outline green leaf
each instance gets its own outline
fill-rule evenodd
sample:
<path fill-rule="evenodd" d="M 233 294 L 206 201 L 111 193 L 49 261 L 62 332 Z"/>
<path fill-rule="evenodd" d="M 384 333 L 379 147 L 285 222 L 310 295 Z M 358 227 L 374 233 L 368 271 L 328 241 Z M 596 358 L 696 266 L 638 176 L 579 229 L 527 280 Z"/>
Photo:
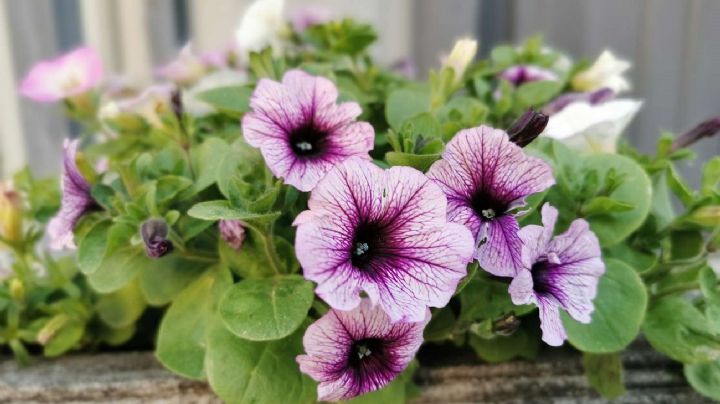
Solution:
<path fill-rule="evenodd" d="M 407 153 L 395 152 L 387 152 L 385 158 L 391 166 L 409 166 L 423 172 L 427 171 L 431 165 L 442 157 L 438 154 L 420 155 Z"/>
<path fill-rule="evenodd" d="M 594 215 L 610 214 L 613 213 L 631 211 L 634 206 L 630 203 L 618 201 L 605 196 L 597 196 L 593 198 L 582 207 L 582 215 L 586 217 Z"/>
<path fill-rule="evenodd" d="M 684 373 L 686 378 L 692 387 L 699 393 L 713 400 L 720 401 L 720 360 L 715 360 L 717 361 L 697 364 L 686 364 L 684 367 Z"/>
<path fill-rule="evenodd" d="M 116 329 L 125 328 L 135 323 L 145 309 L 146 303 L 139 286 L 138 282 L 131 282 L 124 287 L 116 291 L 106 295 L 101 295 L 96 305 L 97 313 L 104 322 L 111 327 Z"/>
<path fill-rule="evenodd" d="M 281 339 L 289 335 L 299 327 L 307 316 L 314 297 L 312 284 L 300 276 L 293 275 L 279 277 L 258 279 L 246 279 L 234 285 L 224 294 L 219 303 L 218 310 L 221 317 L 228 329 L 241 338 L 256 341 L 264 341 Z"/>
<path fill-rule="evenodd" d="M 622 177 L 622 181 L 617 188 L 612 191 L 608 197 L 622 204 L 633 206 L 632 210 L 612 213 L 588 218 L 591 228 L 600 240 L 603 246 L 608 246 L 619 243 L 641 226 L 647 216 L 650 206 L 652 190 L 649 178 L 642 167 L 629 158 L 618 155 L 603 154 L 587 156 L 584 160 L 584 164 L 587 169 L 598 172 L 600 178 L 604 178 L 612 168 Z"/>
<path fill-rule="evenodd" d="M 250 212 L 230 205 L 229 201 L 222 200 L 209 201 L 201 202 L 195 205 L 188 211 L 188 215 L 199 219 L 208 220 L 241 220 L 247 222 L 262 224 L 271 223 L 280 216 L 280 212 L 274 212 L 262 214 Z"/>
<path fill-rule="evenodd" d="M 468 343 L 479 357 L 484 360 L 493 363 L 506 361 L 518 357 L 529 359 L 534 359 L 537 354 L 539 345 L 537 336 L 522 327 L 510 336 L 498 336 L 492 339 L 486 339 L 475 335 L 471 333 L 468 336 Z"/>
<path fill-rule="evenodd" d="M 240 250 L 235 250 L 220 238 L 218 241 L 218 251 L 222 262 L 230 268 L 235 273 L 244 278 L 259 278 L 270 277 L 275 275 L 266 255 L 262 238 L 263 236 L 253 229 L 249 227 L 246 231 L 246 238 Z"/>
<path fill-rule="evenodd" d="M 637 272 L 641 274 L 652 268 L 658 261 L 658 256 L 653 252 L 640 250 L 632 247 L 625 243 L 619 243 L 603 251 L 603 256 L 606 258 L 612 258 L 621 261 L 631 267 Z"/>
<path fill-rule="evenodd" d="M 592 314 L 591 324 L 583 324 L 574 320 L 562 310 L 561 315 L 570 343 L 583 352 L 600 353 L 610 353 L 620 351 L 632 342 L 638 335 L 647 304 L 647 294 L 643 283 L 636 271 L 620 261 L 609 259 L 605 259 L 606 271 L 600 280 L 596 297 L 593 301 L 595 308 Z"/>
<path fill-rule="evenodd" d="M 687 231 L 677 230 L 672 232 L 670 236 L 671 240 L 671 256 L 673 260 L 693 260 L 699 257 L 705 250 L 705 245 L 703 237 L 701 233 L 697 231 Z"/>
<path fill-rule="evenodd" d="M 220 111 L 234 115 L 241 115 L 249 110 L 249 101 L 252 94 L 252 89 L 245 86 L 227 86 L 204 91 L 197 95 L 197 98 L 211 105 Z"/>
<path fill-rule="evenodd" d="M 145 251 L 139 246 L 127 246 L 119 249 L 109 256 L 104 259 L 103 262 L 96 271 L 88 276 L 88 280 L 91 286 L 97 291 L 101 293 L 109 293 L 120 289 L 133 279 L 136 274 L 142 269 L 154 266 L 153 262 L 145 255 Z"/>
<path fill-rule="evenodd" d="M 44 346 L 43 351 L 44 356 L 49 357 L 57 357 L 74 348 L 78 345 L 85 332 L 85 323 L 70 319 L 63 324 L 61 328 L 54 333 L 54 334 Z"/>
<path fill-rule="evenodd" d="M 497 280 L 491 280 L 481 276 L 477 276 L 468 283 L 460 294 L 461 310 L 459 320 L 469 322 L 487 319 L 495 319 L 513 311 L 517 315 L 521 315 L 534 310 L 534 305 L 529 305 L 517 306 L 513 304 L 508 291 L 508 287 L 507 283 Z"/>
<path fill-rule="evenodd" d="M 293 334 L 281 340 L 258 342 L 241 339 L 227 330 L 220 320 L 216 319 L 211 326 L 207 339 L 207 349 L 205 365 L 208 380 L 214 391 L 221 399 L 229 403 L 265 403 L 269 404 L 282 403 L 315 403 L 315 383 L 300 372 L 295 357 L 303 352 L 302 339 L 304 329 L 300 328 Z"/>
<path fill-rule="evenodd" d="M 675 360 L 688 364 L 693 364 L 714 361 L 720 359 L 720 337 L 710 332 L 709 326 L 703 313 L 682 297 L 676 295 L 666 297 L 655 303 L 649 308 L 643 327 L 643 331 L 647 339 L 655 349 Z"/>
<path fill-rule="evenodd" d="M 79 268 L 84 274 L 89 275 L 95 272 L 101 264 L 106 252 L 108 240 L 108 232 L 112 226 L 111 222 L 106 220 L 96 223 L 91 229 L 80 241 L 78 247 L 77 260 Z"/>
<path fill-rule="evenodd" d="M 564 86 L 564 83 L 559 81 L 545 80 L 540 81 L 536 81 L 523 84 L 517 89 L 516 94 L 520 103 L 524 107 L 537 107 L 545 104 L 558 95 Z"/>
<path fill-rule="evenodd" d="M 202 261 L 193 261 L 184 258 L 180 255 L 176 253 L 154 260 L 147 259 L 151 262 L 143 268 L 139 274 L 139 279 L 142 292 L 144 297 L 150 305 L 157 306 L 161 306 L 167 304 L 179 293 L 198 277 L 202 274 L 207 263 Z"/>
<path fill-rule="evenodd" d="M 604 397 L 611 400 L 624 395 L 626 392 L 623 380 L 623 365 L 619 353 L 598 354 L 588 353 L 583 353 L 583 364 L 586 376 L 590 385 L 594 387 L 596 391 Z"/>
<path fill-rule="evenodd" d="M 707 162 L 705 164 L 702 171 L 702 181 L 701 188 L 703 195 L 712 195 L 718 192 L 718 185 L 720 182 L 720 156 L 715 156 Z"/>
<path fill-rule="evenodd" d="M 165 367 L 174 372 L 185 377 L 196 379 L 204 378 L 204 367 L 206 336 L 209 324 L 214 315 L 218 299 L 232 283 L 232 278 L 228 270 L 220 265 L 208 270 L 180 293 L 176 297 L 163 318 L 158 332 L 156 356 Z"/>
<path fill-rule="evenodd" d="M 440 309 L 434 310 L 431 320 L 424 330 L 423 337 L 425 341 L 441 341 L 450 337 L 455 329 L 457 321 L 451 308 L 446 307 Z"/>
<path fill-rule="evenodd" d="M 156 189 L 156 195 L 155 200 L 160 204 L 165 203 L 173 199 L 181 192 L 187 189 L 193 185 L 193 181 L 185 177 L 168 175 L 162 177 L 157 180 Z"/>
<path fill-rule="evenodd" d="M 388 122 L 392 128 L 399 131 L 406 120 L 424 112 L 430 111 L 430 93 L 425 89 L 421 89 L 401 88 L 389 94 L 385 108 L 385 115 Z"/>

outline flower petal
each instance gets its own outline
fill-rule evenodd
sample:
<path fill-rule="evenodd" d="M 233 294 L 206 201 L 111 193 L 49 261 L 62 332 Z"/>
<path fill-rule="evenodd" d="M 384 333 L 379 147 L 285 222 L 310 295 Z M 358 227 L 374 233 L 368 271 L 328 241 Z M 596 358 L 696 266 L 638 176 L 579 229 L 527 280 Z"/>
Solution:
<path fill-rule="evenodd" d="M 540 317 L 542 334 L 542 340 L 552 346 L 560 346 L 567 339 L 567 335 L 561 320 L 558 306 L 552 297 L 539 297 L 538 300 L 539 313 Z"/>
<path fill-rule="evenodd" d="M 519 227 L 517 220 L 511 216 L 503 216 L 494 219 L 486 223 L 487 229 L 486 242 L 478 247 L 476 254 L 476 258 L 482 268 L 493 275 L 505 277 L 512 277 L 516 275 L 518 271 L 525 268 L 522 259 L 522 241 L 518 235 Z"/>

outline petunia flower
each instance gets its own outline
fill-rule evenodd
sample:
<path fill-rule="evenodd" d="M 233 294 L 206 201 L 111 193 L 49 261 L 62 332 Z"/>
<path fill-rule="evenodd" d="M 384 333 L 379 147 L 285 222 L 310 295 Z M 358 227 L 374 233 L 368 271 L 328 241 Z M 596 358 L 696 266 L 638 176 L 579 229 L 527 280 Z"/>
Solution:
<path fill-rule="evenodd" d="M 160 128 L 164 127 L 163 119 L 172 114 L 171 96 L 175 90 L 173 86 L 169 84 L 160 84 L 149 87 L 140 94 L 134 97 L 116 101 L 101 108 L 100 113 L 101 118 L 110 120 L 134 117 L 136 118 L 140 117 L 153 127 Z"/>
<path fill-rule="evenodd" d="M 558 213 L 554 207 L 546 203 L 542 209 L 542 226 L 530 225 L 523 227 L 520 231 L 520 236 L 523 241 L 523 263 L 525 268 L 517 274 L 510 284 L 509 291 L 514 304 L 521 305 L 533 303 L 539 308 L 543 341 L 554 346 L 562 345 L 567 336 L 560 317 L 560 309 L 564 310 L 573 318 L 582 323 L 589 323 L 594 309 L 593 300 L 596 296 L 599 279 L 605 271 L 598 239 L 590 229 L 588 223 L 583 219 L 574 220 L 567 231 L 560 235 L 552 237 Z"/>
<path fill-rule="evenodd" d="M 101 60 L 95 51 L 89 47 L 81 47 L 54 59 L 42 61 L 33 66 L 20 85 L 20 92 L 25 96 L 39 102 L 53 102 L 82 94 L 88 91 L 100 81 L 103 75 L 103 68 Z"/>
<path fill-rule="evenodd" d="M 569 105 L 578 102 L 585 102 L 591 105 L 597 105 L 602 104 L 611 100 L 615 97 L 615 92 L 609 88 L 602 88 L 592 92 L 574 92 L 562 94 L 547 104 L 542 110 L 544 114 L 549 115 L 555 114 L 561 111 Z"/>
<path fill-rule="evenodd" d="M 411 362 L 423 341 L 423 330 L 430 319 L 430 312 L 426 309 L 421 321 L 413 323 L 392 323 L 389 317 L 378 306 L 373 306 L 368 299 L 363 299 L 357 308 L 351 311 L 342 311 L 333 309 L 308 327 L 303 339 L 306 355 L 299 355 L 297 359 L 301 371 L 318 382 L 318 399 L 322 401 L 331 401 L 346 400 L 382 388 L 399 375 Z"/>
<path fill-rule="evenodd" d="M 201 78 L 208 70 L 208 66 L 202 57 L 193 52 L 191 44 L 187 43 L 180 51 L 177 58 L 166 65 L 157 69 L 156 72 L 160 77 L 180 85 L 191 85 Z"/>
<path fill-rule="evenodd" d="M 471 259 L 473 247 L 472 237 L 466 227 L 446 221 L 446 199 L 441 189 L 420 172 L 410 167 L 394 167 L 384 171 L 370 162 L 354 158 L 341 163 L 324 178 L 313 191 L 308 203 L 310 209 L 297 216 L 296 253 L 305 277 L 317 283 L 316 293 L 334 308 L 340 310 L 352 310 L 361 303 L 360 293 L 364 292 L 374 304 L 379 304 L 393 321 L 419 321 L 423 319 L 428 306 L 444 307 L 455 291 L 459 281 L 466 273 L 466 266 Z"/>
<path fill-rule="evenodd" d="M 549 70 L 536 66 L 530 65 L 516 65 L 508 68 L 501 72 L 498 76 L 500 78 L 508 81 L 517 87 L 525 83 L 536 81 L 555 81 L 559 79 L 556 73 Z"/>
<path fill-rule="evenodd" d="M 432 165 L 427 173 L 442 189 L 448 198 L 448 220 L 464 225 L 472 232 L 476 241 L 475 257 L 484 270 L 497 276 L 512 277 L 522 268 L 521 253 L 521 241 L 518 235 L 519 227 L 516 216 L 523 213 L 516 210 L 525 205 L 525 197 L 544 190 L 555 183 L 550 166 L 538 158 L 526 155 L 519 146 L 511 142 L 504 131 L 486 126 L 462 130 L 448 143 L 441 159 Z"/>
<path fill-rule="evenodd" d="M 598 90 L 602 88 L 611 88 L 616 94 L 630 89 L 630 84 L 623 75 L 632 65 L 628 62 L 618 58 L 608 50 L 604 50 L 591 67 L 576 74 L 571 81 L 573 88 L 579 91 L 590 92 Z"/>
<path fill-rule="evenodd" d="M 62 188 L 63 192 L 60 209 L 53 219 L 49 222 L 47 230 L 50 237 L 50 248 L 57 250 L 61 250 L 65 248 L 72 249 L 76 248 L 73 231 L 76 224 L 83 215 L 97 206 L 91 195 L 91 186 L 78 169 L 76 162 L 76 156 L 79 140 L 66 140 L 64 144 L 65 152 L 63 162 L 64 170 L 62 180 Z"/>
<path fill-rule="evenodd" d="M 641 101 L 629 99 L 618 99 L 598 104 L 592 104 L 584 101 L 574 102 L 566 106 L 558 112 L 550 116 L 549 121 L 541 136 L 545 136 L 561 141 L 569 147 L 580 152 L 601 153 L 612 153 L 616 151 L 617 140 L 637 113 L 642 105 Z"/>
<path fill-rule="evenodd" d="M 266 47 L 271 46 L 275 52 L 279 52 L 283 45 L 281 38 L 281 34 L 285 26 L 285 21 L 283 17 L 284 4 L 285 0 L 256 0 L 247 8 L 242 17 L 239 26 L 235 33 L 235 37 L 237 45 L 243 52 L 257 52 L 262 50 Z"/>
<path fill-rule="evenodd" d="M 334 84 L 326 78 L 313 76 L 298 70 L 287 71 L 280 83 L 264 78 L 258 84 L 249 103 L 253 111 L 246 114 L 242 121 L 243 134 L 247 143 L 260 149 L 268 166 L 275 176 L 283 178 L 285 183 L 292 185 L 302 191 L 310 191 L 332 167 L 352 156 L 370 159 L 368 152 L 374 147 L 374 131 L 371 125 L 365 122 L 356 122 L 355 118 L 362 112 L 360 106 L 353 102 L 337 104 L 338 91 Z"/>

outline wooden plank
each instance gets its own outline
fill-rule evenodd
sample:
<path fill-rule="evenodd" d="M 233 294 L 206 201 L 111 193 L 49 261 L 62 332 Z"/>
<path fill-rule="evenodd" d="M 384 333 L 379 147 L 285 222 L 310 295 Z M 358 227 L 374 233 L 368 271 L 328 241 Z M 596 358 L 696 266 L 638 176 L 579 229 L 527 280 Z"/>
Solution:
<path fill-rule="evenodd" d="M 17 94 L 13 90 L 17 88 L 15 77 L 13 61 L 13 48 L 6 4 L 7 0 L 4 0 L 0 5 L 0 88 L 10 90 L 0 97 L 0 109 L 3 113 L 0 122 L 0 179 L 7 177 L 13 172 L 21 168 L 25 163 L 26 159 L 20 110 L 20 106 Z"/>
<path fill-rule="evenodd" d="M 111 0 L 80 0 L 81 16 L 83 30 L 84 42 L 95 49 L 100 54 L 106 68 L 106 70 L 119 70 L 122 65 L 120 58 L 117 16 L 117 9 L 115 1 Z"/>
<path fill-rule="evenodd" d="M 136 82 L 146 83 L 152 79 L 152 65 L 151 44 L 149 38 L 149 28 L 147 2 L 143 0 L 123 0 L 117 2 L 117 17 L 119 33 L 119 47 L 122 63 L 121 70 L 123 75 Z"/>

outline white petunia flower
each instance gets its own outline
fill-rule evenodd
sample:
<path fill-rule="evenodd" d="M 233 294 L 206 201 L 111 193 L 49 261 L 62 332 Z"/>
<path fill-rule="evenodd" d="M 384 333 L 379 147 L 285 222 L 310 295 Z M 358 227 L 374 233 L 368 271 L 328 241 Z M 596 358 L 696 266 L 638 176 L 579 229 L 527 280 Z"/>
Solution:
<path fill-rule="evenodd" d="M 596 153 L 615 153 L 617 140 L 641 107 L 642 101 L 628 99 L 619 99 L 592 106 L 589 102 L 582 101 L 569 104 L 560 111 L 551 116 L 542 136 L 553 138 L 561 141 L 571 148 L 578 151 Z"/>
<path fill-rule="evenodd" d="M 572 85 L 575 90 L 588 92 L 598 90 L 602 88 L 611 88 L 616 94 L 630 89 L 630 84 L 623 75 L 631 66 L 629 62 L 615 57 L 609 50 L 604 50 L 591 67 L 575 75 L 572 80 Z"/>
<path fill-rule="evenodd" d="M 283 17 L 284 0 L 256 0 L 247 9 L 241 19 L 240 25 L 235 34 L 236 41 L 239 48 L 244 52 L 259 51 L 270 45 L 276 53 L 282 46 L 280 35 L 285 25 L 285 21 Z"/>

